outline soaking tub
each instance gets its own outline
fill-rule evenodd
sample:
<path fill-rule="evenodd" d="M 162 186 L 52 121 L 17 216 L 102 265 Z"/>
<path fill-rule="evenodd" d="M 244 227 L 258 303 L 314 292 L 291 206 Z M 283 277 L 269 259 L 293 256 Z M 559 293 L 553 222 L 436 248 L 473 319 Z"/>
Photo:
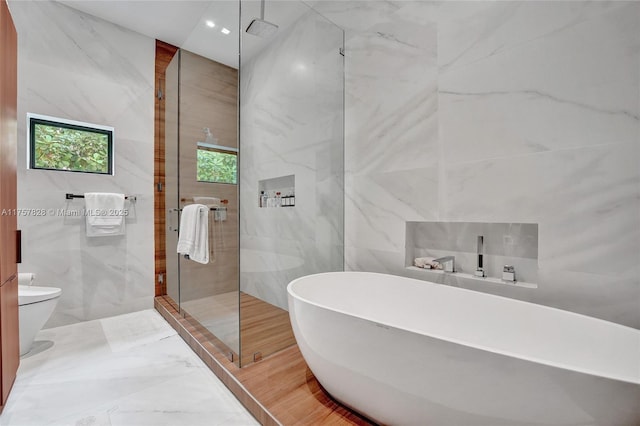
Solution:
<path fill-rule="evenodd" d="M 306 276 L 293 281 L 287 287 L 290 316 L 297 343 L 309 367 L 321 384 L 335 399 L 379 423 L 407 425 L 482 425 L 486 426 L 547 425 L 640 425 L 640 330 L 553 308 L 496 296 L 403 277 L 363 272 L 335 272 Z"/>

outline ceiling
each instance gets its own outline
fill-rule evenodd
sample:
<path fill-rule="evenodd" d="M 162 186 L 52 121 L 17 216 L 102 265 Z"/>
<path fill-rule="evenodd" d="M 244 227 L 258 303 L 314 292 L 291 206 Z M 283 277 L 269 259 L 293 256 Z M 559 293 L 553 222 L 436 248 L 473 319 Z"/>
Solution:
<path fill-rule="evenodd" d="M 268 40 L 245 33 L 245 29 L 254 18 L 260 17 L 260 0 L 254 0 L 206 0 L 56 0 L 59 2 L 73 8 L 153 38 L 158 39 L 235 68 L 238 68 L 239 32 L 242 38 L 242 60 L 244 61 L 263 49 Z M 265 7 L 265 19 L 278 25 L 280 34 L 310 8 L 304 3 L 299 1 L 283 0 L 267 0 Z M 241 32 L 239 30 L 240 7 L 242 9 Z M 222 32 L 223 27 L 229 30 L 228 35 Z"/>

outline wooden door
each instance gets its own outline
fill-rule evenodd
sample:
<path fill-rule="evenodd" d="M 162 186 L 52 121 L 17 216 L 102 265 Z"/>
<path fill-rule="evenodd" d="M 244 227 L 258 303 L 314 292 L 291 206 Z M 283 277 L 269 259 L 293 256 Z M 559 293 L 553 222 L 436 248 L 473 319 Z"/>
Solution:
<path fill-rule="evenodd" d="M 19 340 L 18 317 L 18 280 L 16 275 L 14 278 L 0 287 L 0 342 L 1 372 L 2 376 L 1 381 L 1 391 L 2 405 L 0 408 L 0 413 L 8 398 L 9 393 L 15 380 L 17 371 L 19 364 Z"/>
<path fill-rule="evenodd" d="M 17 273 L 16 256 L 16 234 L 17 224 L 15 211 L 17 204 L 16 156 L 17 140 L 17 38 L 15 29 L 5 0 L 0 0 L 0 127 L 0 245 L 0 284 L 6 283 Z"/>
<path fill-rule="evenodd" d="M 17 145 L 17 34 L 6 1 L 0 0 L 0 373 L 1 377 L 0 384 L 0 410 L 4 407 L 10 390 L 15 379 L 19 360 L 18 296 L 17 275 L 17 222 L 16 218 L 17 198 L 17 179 L 16 175 L 17 157 L 16 153 Z"/>

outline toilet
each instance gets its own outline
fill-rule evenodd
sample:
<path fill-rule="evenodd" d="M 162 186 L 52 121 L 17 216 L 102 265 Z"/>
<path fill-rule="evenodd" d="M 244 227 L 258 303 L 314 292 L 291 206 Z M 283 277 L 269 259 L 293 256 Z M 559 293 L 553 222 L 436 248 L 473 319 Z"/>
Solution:
<path fill-rule="evenodd" d="M 42 328 L 53 312 L 57 304 L 62 291 L 61 288 L 26 285 L 18 285 L 19 312 L 20 356 L 22 356 L 30 351 L 32 345 L 36 335 Z"/>

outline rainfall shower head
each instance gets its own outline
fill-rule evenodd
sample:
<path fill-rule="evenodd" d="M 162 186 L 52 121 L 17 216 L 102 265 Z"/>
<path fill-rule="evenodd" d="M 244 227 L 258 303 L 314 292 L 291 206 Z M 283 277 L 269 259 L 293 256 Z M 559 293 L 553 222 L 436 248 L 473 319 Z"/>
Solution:
<path fill-rule="evenodd" d="M 276 33 L 279 27 L 276 25 L 265 20 L 256 18 L 249 25 L 246 30 L 247 33 L 261 37 L 266 38 L 270 37 Z"/>
<path fill-rule="evenodd" d="M 264 16 L 265 0 L 261 0 L 261 18 L 255 18 L 249 25 L 246 30 L 247 33 L 260 37 L 264 38 L 268 38 L 272 36 L 276 33 L 278 29 L 278 25 L 272 23 L 264 20 Z"/>

